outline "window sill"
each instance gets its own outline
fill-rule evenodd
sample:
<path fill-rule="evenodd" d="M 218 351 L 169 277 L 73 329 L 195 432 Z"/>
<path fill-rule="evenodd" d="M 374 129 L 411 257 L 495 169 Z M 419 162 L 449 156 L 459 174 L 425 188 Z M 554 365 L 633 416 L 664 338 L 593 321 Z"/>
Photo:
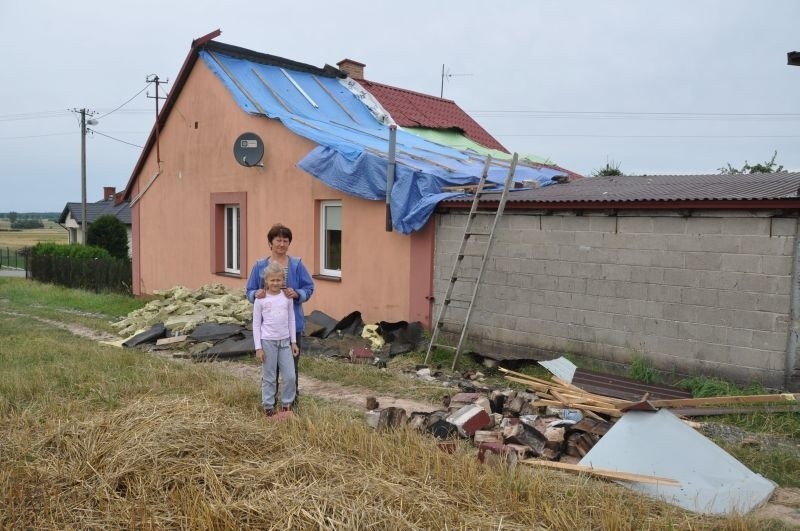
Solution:
<path fill-rule="evenodd" d="M 244 278 L 241 273 L 236 274 L 238 273 L 220 272 L 216 272 L 215 275 L 224 277 L 240 279 Z"/>
<path fill-rule="evenodd" d="M 320 280 L 335 282 L 341 282 L 341 277 L 326 275 L 315 274 L 311 276 L 313 279 Z"/>

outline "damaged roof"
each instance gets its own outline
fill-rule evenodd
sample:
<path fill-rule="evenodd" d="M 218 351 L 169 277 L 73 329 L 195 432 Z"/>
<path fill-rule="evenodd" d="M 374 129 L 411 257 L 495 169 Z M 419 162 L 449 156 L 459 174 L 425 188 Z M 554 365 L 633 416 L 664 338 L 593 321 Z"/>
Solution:
<path fill-rule="evenodd" d="M 195 41 L 157 120 L 162 127 L 192 68 L 199 60 L 218 77 L 239 107 L 250 115 L 279 120 L 291 131 L 318 144 L 296 165 L 334 189 L 369 200 L 386 199 L 387 163 L 391 122 L 385 120 L 375 99 L 337 69 L 327 66 L 321 68 L 213 41 L 221 32 L 216 31 Z M 445 187 L 477 183 L 483 170 L 485 157 L 437 144 L 400 129 L 396 133 L 396 164 L 391 199 L 392 224 L 395 230 L 407 234 L 424 226 L 439 201 L 459 194 L 445 191 Z M 560 168 L 543 165 L 518 164 L 515 178 L 547 185 L 553 176 L 563 174 Z M 154 142 L 155 127 L 126 188 L 125 197 L 130 197 L 132 187 Z M 488 180 L 501 183 L 506 178 L 508 163 L 493 162 L 489 169 Z"/>
<path fill-rule="evenodd" d="M 358 82 L 375 97 L 390 114 L 397 124 L 402 127 L 419 127 L 444 130 L 454 130 L 463 131 L 466 137 L 486 147 L 505 152 L 509 151 L 452 100 L 445 99 L 368 80 L 359 79 Z"/>

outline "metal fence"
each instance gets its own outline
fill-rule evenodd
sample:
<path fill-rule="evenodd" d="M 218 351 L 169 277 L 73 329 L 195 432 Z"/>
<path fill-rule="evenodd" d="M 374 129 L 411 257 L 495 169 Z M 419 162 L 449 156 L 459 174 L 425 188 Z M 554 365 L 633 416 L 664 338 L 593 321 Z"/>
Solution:
<path fill-rule="evenodd" d="M 29 261 L 28 278 L 47 283 L 57 284 L 73 288 L 84 289 L 99 292 L 113 292 L 131 294 L 132 272 L 130 260 L 68 257 L 45 255 L 31 255 Z"/>
<path fill-rule="evenodd" d="M 27 265 L 26 258 L 21 249 L 14 249 L 7 247 L 3 248 L 0 248 L 0 268 L 20 270 L 27 270 Z"/>

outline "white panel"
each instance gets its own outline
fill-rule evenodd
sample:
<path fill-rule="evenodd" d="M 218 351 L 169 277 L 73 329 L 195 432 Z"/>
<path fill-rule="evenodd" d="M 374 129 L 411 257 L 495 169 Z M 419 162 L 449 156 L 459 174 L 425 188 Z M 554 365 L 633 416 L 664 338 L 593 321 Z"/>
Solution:
<path fill-rule="evenodd" d="M 681 482 L 680 487 L 628 482 L 618 482 L 625 486 L 695 512 L 722 515 L 746 513 L 768 500 L 776 486 L 773 482 L 751 471 L 740 462 L 711 441 L 687 425 L 665 408 L 656 413 L 634 411 L 626 413 L 600 440 L 578 464 L 584 466 L 670 478 Z"/>

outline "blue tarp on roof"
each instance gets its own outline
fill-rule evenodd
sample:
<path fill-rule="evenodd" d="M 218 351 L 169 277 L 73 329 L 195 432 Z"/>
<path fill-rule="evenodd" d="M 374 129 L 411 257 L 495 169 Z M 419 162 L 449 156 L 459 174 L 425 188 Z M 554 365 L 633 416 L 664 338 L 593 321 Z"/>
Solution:
<path fill-rule="evenodd" d="M 216 51 L 201 50 L 200 55 L 204 62 L 222 81 L 241 108 L 248 112 L 278 119 L 293 132 L 320 145 L 298 163 L 299 167 L 333 188 L 348 194 L 371 200 L 385 200 L 389 135 L 389 127 L 378 122 L 363 103 L 334 77 L 273 65 Z M 424 226 L 439 201 L 464 194 L 442 191 L 443 187 L 473 184 L 480 178 L 485 161 L 480 156 L 431 142 L 399 129 L 397 135 L 395 180 L 391 196 L 392 223 L 395 230 L 407 234 Z M 515 181 L 531 180 L 546 186 L 560 172 L 554 168 L 517 166 Z M 492 165 L 488 179 L 502 184 L 508 172 L 506 167 Z"/>

